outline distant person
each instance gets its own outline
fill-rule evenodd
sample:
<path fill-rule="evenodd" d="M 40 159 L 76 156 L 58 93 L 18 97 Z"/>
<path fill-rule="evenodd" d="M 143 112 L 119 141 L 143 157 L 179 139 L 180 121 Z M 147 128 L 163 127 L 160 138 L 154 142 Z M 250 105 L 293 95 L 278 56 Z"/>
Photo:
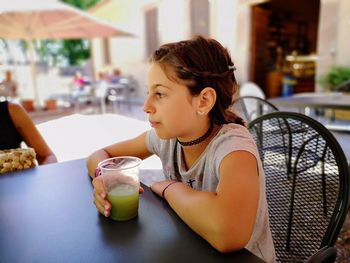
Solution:
<path fill-rule="evenodd" d="M 100 71 L 98 74 L 97 79 L 95 83 L 95 93 L 96 97 L 102 98 L 100 97 L 105 97 L 107 88 L 108 88 L 108 78 L 105 72 Z"/>
<path fill-rule="evenodd" d="M 18 87 L 17 82 L 13 80 L 13 76 L 11 71 L 9 70 L 8 69 L 5 73 L 5 78 L 0 84 L 0 92 L 1 90 L 0 96 L 14 98 L 18 96 L 17 91 L 18 91 Z"/>
<path fill-rule="evenodd" d="M 109 84 L 108 76 L 106 72 L 101 71 L 99 72 L 98 73 L 97 79 L 94 86 L 94 88 L 95 96 L 100 99 L 104 101 L 106 100 L 107 92 Z"/>
<path fill-rule="evenodd" d="M 73 83 L 74 87 L 79 89 L 81 89 L 79 90 L 84 89 L 84 85 L 87 84 L 84 82 L 86 82 L 80 71 L 76 71 L 74 76 L 73 79 Z"/>
<path fill-rule="evenodd" d="M 0 150 L 14 149 L 19 148 L 22 142 L 26 143 L 28 147 L 34 148 L 36 155 L 37 160 L 40 165 L 45 164 L 58 162 L 55 155 L 49 147 L 37 129 L 35 125 L 23 107 L 18 104 L 6 101 L 2 101 L 4 102 L 0 102 Z"/>
<path fill-rule="evenodd" d="M 121 76 L 121 71 L 118 69 L 114 69 L 110 78 L 110 82 L 114 84 L 118 84 L 120 82 Z"/>
<path fill-rule="evenodd" d="M 76 100 L 77 99 L 80 97 L 88 94 L 90 90 L 87 86 L 88 82 L 82 75 L 80 71 L 76 71 L 72 81 L 73 88 L 72 93 L 73 91 L 73 96 Z"/>

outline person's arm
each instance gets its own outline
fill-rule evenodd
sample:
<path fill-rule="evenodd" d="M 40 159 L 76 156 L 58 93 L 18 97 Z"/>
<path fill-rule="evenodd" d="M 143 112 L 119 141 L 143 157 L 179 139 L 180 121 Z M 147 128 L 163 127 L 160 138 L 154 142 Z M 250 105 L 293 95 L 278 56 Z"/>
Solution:
<path fill-rule="evenodd" d="M 90 175 L 93 179 L 95 171 L 99 162 L 108 158 L 119 156 L 133 156 L 141 158 L 139 159 L 144 159 L 150 156 L 152 154 L 148 150 L 145 141 L 146 137 L 146 133 L 144 133 L 135 138 L 120 142 L 114 144 L 104 148 L 96 151 L 90 155 L 87 159 L 87 167 Z"/>
<path fill-rule="evenodd" d="M 43 138 L 33 122 L 30 117 L 24 109 L 20 105 L 13 103 L 8 104 L 9 113 L 14 124 L 17 130 L 23 139 L 26 144 L 30 147 L 34 148 L 36 155 L 39 164 L 45 164 L 57 162 L 57 158 L 56 157 Z"/>
<path fill-rule="evenodd" d="M 220 179 L 217 187 L 216 192 L 211 192 L 197 191 L 182 183 L 175 183 L 169 186 L 164 193 L 164 197 L 175 211 L 185 223 L 206 240 L 219 251 L 223 253 L 243 248 L 249 240 L 252 234 L 256 218 L 259 195 L 259 188 L 257 162 L 254 156 L 250 153 L 243 151 L 239 151 L 231 153 L 224 158 L 220 166 Z M 164 189 L 170 182 L 169 181 L 157 182 L 151 186 L 152 190 L 161 196 Z"/>

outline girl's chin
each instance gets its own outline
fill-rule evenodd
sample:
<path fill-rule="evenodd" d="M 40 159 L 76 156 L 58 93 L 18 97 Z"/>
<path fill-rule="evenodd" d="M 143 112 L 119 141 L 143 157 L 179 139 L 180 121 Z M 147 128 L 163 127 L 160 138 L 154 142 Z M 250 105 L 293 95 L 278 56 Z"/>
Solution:
<path fill-rule="evenodd" d="M 176 137 L 170 135 L 160 131 L 157 129 L 155 129 L 156 133 L 159 138 L 164 140 L 176 138 Z"/>

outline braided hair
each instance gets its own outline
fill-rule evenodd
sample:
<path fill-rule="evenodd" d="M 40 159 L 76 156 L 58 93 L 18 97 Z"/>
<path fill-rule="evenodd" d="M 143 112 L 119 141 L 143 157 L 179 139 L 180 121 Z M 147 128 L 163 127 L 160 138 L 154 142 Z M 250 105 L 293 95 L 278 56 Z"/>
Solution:
<path fill-rule="evenodd" d="M 244 121 L 234 113 L 231 109 L 233 95 L 237 92 L 238 86 L 234 74 L 235 68 L 228 51 L 217 41 L 213 39 L 208 39 L 198 36 L 192 39 L 178 42 L 165 44 L 155 51 L 151 57 L 151 62 L 160 64 L 168 78 L 178 82 L 184 83 L 188 88 L 192 96 L 196 96 L 206 87 L 211 87 L 216 91 L 217 97 L 213 108 L 208 115 L 214 123 L 219 125 L 233 122 L 244 126 Z M 175 72 L 172 75 L 168 72 Z"/>

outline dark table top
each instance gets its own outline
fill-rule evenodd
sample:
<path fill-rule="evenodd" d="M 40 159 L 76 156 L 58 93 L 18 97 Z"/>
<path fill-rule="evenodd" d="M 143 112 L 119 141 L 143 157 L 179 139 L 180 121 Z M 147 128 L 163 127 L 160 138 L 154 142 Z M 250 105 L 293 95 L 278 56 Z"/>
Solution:
<path fill-rule="evenodd" d="M 133 220 L 122 222 L 116 222 L 99 215 L 93 204 L 92 194 L 93 190 L 85 165 L 85 159 L 42 166 L 24 171 L 0 176 L 0 262 L 80 262 L 190 262 L 264 262 L 246 250 L 225 254 L 219 253 L 203 239 L 192 231 L 173 211 L 164 201 L 151 192 L 149 188 L 145 186 L 145 193 L 140 196 L 139 216 Z"/>
<path fill-rule="evenodd" d="M 268 99 L 271 103 L 278 107 L 304 108 L 307 107 L 318 108 L 322 108 L 343 109 L 350 110 L 350 95 L 339 93 L 314 93 L 312 94 L 298 95 L 294 96 L 274 98 Z"/>

